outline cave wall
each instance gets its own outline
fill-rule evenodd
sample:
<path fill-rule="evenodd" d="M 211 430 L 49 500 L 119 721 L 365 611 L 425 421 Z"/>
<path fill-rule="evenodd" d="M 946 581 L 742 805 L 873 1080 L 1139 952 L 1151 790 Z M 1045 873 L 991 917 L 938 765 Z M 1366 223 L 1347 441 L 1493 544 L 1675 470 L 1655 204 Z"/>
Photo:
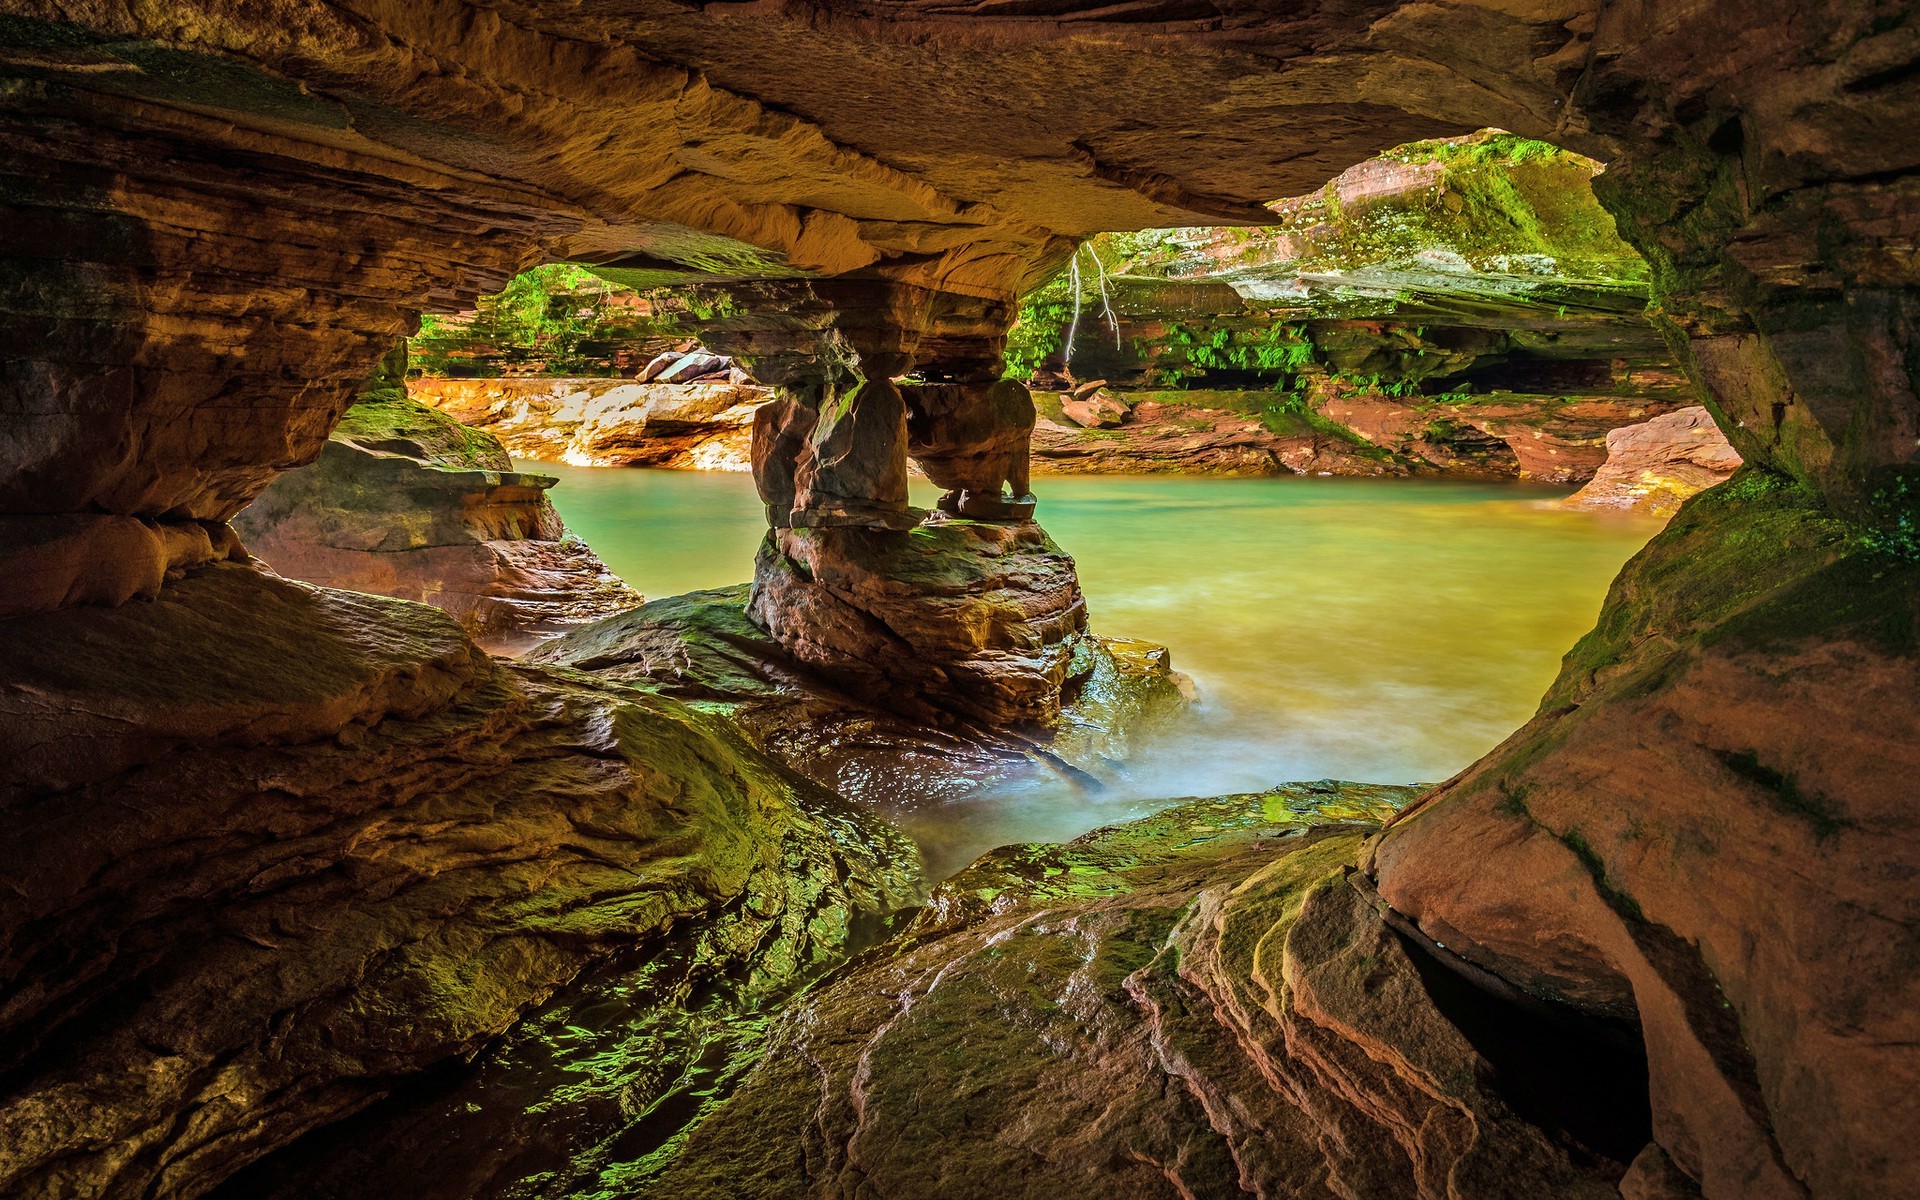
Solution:
<path fill-rule="evenodd" d="M 777 379 L 846 396 L 908 352 L 973 371 L 994 359 L 1013 297 L 1093 230 L 1257 219 L 1256 201 L 1302 190 L 1389 144 L 1496 125 L 1608 158 L 1600 195 L 1653 266 L 1658 322 L 1757 481 L 1698 499 L 1633 567 L 1534 724 L 1383 834 L 1369 856 L 1382 896 L 1458 952 L 1579 1006 L 1636 1013 L 1649 1043 L 1657 1145 L 1635 1169 L 1641 1185 L 1673 1166 L 1709 1197 L 1898 1194 L 1919 1190 L 1911 1127 L 1914 838 L 1905 836 L 1915 729 L 1911 481 L 1920 446 L 1913 345 L 1920 31 L 1901 2 L 1360 3 L 1279 14 L 1229 5 L 1111 20 L 1067 4 L 1039 16 L 954 15 L 912 5 L 829 3 L 799 16 L 618 3 L 558 14 L 528 2 L 195 3 L 182 9 L 6 0 L 0 244 L 0 556 L 12 652 L 0 680 L 23 713 L 0 810 L 24 855 L 10 867 L 5 1029 L 35 1041 L 64 1010 L 88 1015 L 97 1056 L 10 1064 L 15 1179 L 57 1170 L 72 1193 L 188 1194 L 344 1104 L 333 1100 L 260 1123 L 261 1105 L 459 1053 L 630 936 L 555 919 L 552 957 L 482 1018 L 460 1020 L 397 1065 L 377 1038 L 364 1067 L 283 1054 L 277 927 L 248 925 L 238 896 L 355 856 L 357 824 L 281 874 L 249 849 L 288 836 L 284 805 L 320 821 L 410 803 L 362 777 L 368 735 L 456 776 L 530 729 L 535 758 L 613 763 L 620 804 L 691 770 L 682 751 L 593 744 L 616 697 L 574 697 L 542 671 L 511 686 L 444 622 L 398 640 L 428 647 L 399 666 L 341 674 L 343 698 L 291 701 L 270 689 L 326 630 L 419 625 L 418 610 L 288 592 L 274 626 L 256 596 L 277 591 L 243 565 L 222 524 L 281 470 L 312 459 L 372 364 L 424 309 L 453 308 L 552 256 L 782 297 L 780 322 L 741 321 L 737 352 L 778 366 Z M 166 913 L 134 909 L 182 842 L 219 811 L 240 858 Z M 301 986 L 412 1021 L 423 991 L 403 970 L 387 993 L 321 936 Z M 476 837 L 498 854 L 496 796 L 426 779 L 418 795 L 473 806 Z M 260 947 L 258 1004 L 230 1006 L 228 945 Z M 87 1079 L 131 1055 L 150 1065 L 105 1107 Z M 686 911 L 712 911 L 752 872 L 694 881 Z M 158 697 L 131 728 L 94 700 L 129 688 Z M 177 1012 L 213 1008 L 228 1019 L 176 1046 Z M 92 891 L 54 866 L 97 862 L 113 886 Z M 361 895 L 319 889 L 310 912 L 351 912 Z M 153 962 L 175 986 L 129 1010 Z M 1076 64 L 1071 88 L 1033 69 L 1064 54 Z M 273 1070 L 222 1075 L 237 1047 Z M 446 830 L 432 799 L 403 825 Z M 570 784 L 514 791 L 566 806 Z M 252 659 L 227 652 L 250 629 L 266 648 Z M 74 712 L 105 729 L 93 743 L 73 731 Z M 1696 834 L 1722 853 L 1688 859 Z"/>

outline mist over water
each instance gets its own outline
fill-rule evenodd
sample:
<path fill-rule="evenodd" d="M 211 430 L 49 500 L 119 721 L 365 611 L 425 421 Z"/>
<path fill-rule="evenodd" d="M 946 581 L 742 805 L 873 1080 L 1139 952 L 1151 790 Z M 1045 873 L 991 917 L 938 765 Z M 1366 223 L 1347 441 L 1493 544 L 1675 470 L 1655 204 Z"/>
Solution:
<path fill-rule="evenodd" d="M 1660 525 L 1645 518 L 1564 510 L 1552 504 L 1566 489 L 1435 481 L 1284 478 L 1078 477 L 1037 479 L 1041 522 L 1077 561 L 1095 632 L 1163 643 L 1198 687 L 1199 704 L 1142 748 L 1122 785 L 1097 795 L 1047 786 L 888 814 L 922 842 L 936 878 L 990 847 L 1020 840 L 1058 840 L 1153 810 L 1168 798 L 1257 790 L 1290 780 L 1338 778 L 1391 783 L 1441 780 L 1469 764 L 1531 716 L 1566 650 L 1593 625 L 1607 586 L 1622 564 Z M 738 475 L 526 465 L 563 478 L 553 498 L 568 523 L 617 572 L 650 598 L 744 581 L 765 525 L 749 477 Z M 931 503 L 932 489 L 919 484 L 914 502 Z"/>

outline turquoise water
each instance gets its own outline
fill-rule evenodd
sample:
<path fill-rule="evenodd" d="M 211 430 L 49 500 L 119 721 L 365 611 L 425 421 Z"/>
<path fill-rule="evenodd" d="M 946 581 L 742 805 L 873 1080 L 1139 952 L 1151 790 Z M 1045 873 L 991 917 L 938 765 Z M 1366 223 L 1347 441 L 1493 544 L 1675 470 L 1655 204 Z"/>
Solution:
<path fill-rule="evenodd" d="M 1225 479 L 1079 476 L 1036 480 L 1040 520 L 1077 561 L 1095 632 L 1162 642 L 1197 684 L 1200 702 L 1188 718 L 1144 749 L 1127 785 L 1102 798 L 984 797 L 969 811 L 930 818 L 935 824 L 963 819 L 968 831 L 953 853 L 1029 838 L 1058 839 L 1153 808 L 1152 799 L 1261 789 L 1276 782 L 1331 777 L 1395 783 L 1444 779 L 1484 753 L 1531 715 L 1565 651 L 1593 625 L 1608 582 L 1659 525 L 1644 518 L 1564 510 L 1552 503 L 1566 491 L 1511 485 L 1317 478 Z M 747 580 L 764 522 L 748 476 L 529 464 L 563 480 L 552 494 L 565 519 L 613 569 L 651 598 Z M 946 840 L 929 826 L 922 839 Z"/>

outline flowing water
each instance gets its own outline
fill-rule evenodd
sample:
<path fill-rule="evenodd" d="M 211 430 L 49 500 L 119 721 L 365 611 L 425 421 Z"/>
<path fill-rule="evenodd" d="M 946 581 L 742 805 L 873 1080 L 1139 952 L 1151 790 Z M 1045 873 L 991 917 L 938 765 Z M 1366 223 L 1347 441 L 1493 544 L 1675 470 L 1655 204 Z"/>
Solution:
<path fill-rule="evenodd" d="M 1039 788 L 894 815 L 925 847 L 936 875 L 995 845 L 1018 840 L 1057 840 L 1152 810 L 1159 799 L 1258 790 L 1282 781 L 1336 778 L 1395 783 L 1444 779 L 1477 758 L 1532 715 L 1564 652 L 1593 624 L 1609 580 L 1659 525 L 1644 518 L 1570 511 L 1552 504 L 1566 491 L 1505 484 L 1306 478 L 1081 477 L 1037 479 L 1042 523 L 1076 559 L 1095 632 L 1162 642 L 1198 686 L 1198 706 L 1142 750 L 1125 785 L 1094 798 L 1063 788 Z M 650 598 L 744 581 L 765 526 L 750 478 L 736 475 L 526 464 L 563 480 L 552 494 L 564 518 L 612 568 Z"/>

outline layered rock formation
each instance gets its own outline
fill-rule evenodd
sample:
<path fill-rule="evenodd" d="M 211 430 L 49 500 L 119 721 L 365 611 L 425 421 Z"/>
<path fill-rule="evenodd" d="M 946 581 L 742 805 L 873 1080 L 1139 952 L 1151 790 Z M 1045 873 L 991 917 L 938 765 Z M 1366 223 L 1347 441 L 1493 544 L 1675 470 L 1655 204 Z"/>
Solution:
<path fill-rule="evenodd" d="M 1140 642 L 1085 636 L 1072 639 L 1053 699 L 1059 710 L 1046 729 L 1006 730 L 947 708 L 933 711 L 869 695 L 858 679 L 852 692 L 797 657 L 749 618 L 749 589 L 744 586 L 659 600 L 537 648 L 528 661 L 565 665 L 723 712 L 762 751 L 839 794 L 889 815 L 1040 781 L 1061 782 L 1092 789 L 1114 781 L 1140 738 L 1161 726 L 1186 701 L 1190 684 L 1173 670 L 1166 648 Z M 875 672 L 899 673 L 899 667 L 876 660 Z M 924 699 L 937 702 L 941 691 L 930 686 Z M 951 620 L 953 607 L 934 613 Z"/>
<path fill-rule="evenodd" d="M 1650 1058 L 1655 1133 L 1664 1154 L 1708 1196 L 1899 1195 L 1917 1178 L 1902 1132 L 1912 1120 L 1920 1025 L 1910 961 L 1916 900 L 1909 853 L 1920 716 L 1913 701 L 1920 570 L 1825 512 L 1808 489 L 1753 470 L 1693 500 L 1622 574 L 1594 631 L 1575 648 L 1533 722 L 1389 828 L 1370 858 L 1384 898 L 1434 939 L 1519 986 L 1596 1012 L 1639 1013 Z"/>
<path fill-rule="evenodd" d="M 1728 479 L 1742 462 L 1704 407 L 1694 406 L 1659 416 L 1643 424 L 1619 427 L 1607 434 L 1607 459 L 1580 491 L 1566 501 L 1570 506 L 1601 509 L 1639 508 L 1670 517 L 1688 497 Z"/>
<path fill-rule="evenodd" d="M 514 457 L 587 466 L 632 466 L 708 470 L 747 471 L 751 466 L 751 431 L 756 411 L 773 397 L 772 389 L 748 383 L 713 381 L 688 384 L 639 383 L 614 379 L 519 378 L 479 379 L 418 378 L 408 383 L 410 398 L 496 437 Z"/>
<path fill-rule="evenodd" d="M 799 661 L 885 708 L 935 724 L 951 713 L 985 726 L 1048 728 L 1057 718 L 1075 645 L 1086 629 L 1086 608 L 1071 561 L 1037 525 L 947 520 L 924 523 L 905 535 L 854 529 L 796 529 L 771 532 L 758 557 L 750 614 Z"/>
<path fill-rule="evenodd" d="M 1613 1170 L 1575 1161 L 1551 1114 L 1494 1104 L 1456 1035 L 1502 991 L 1604 1015 L 1634 1008 L 1648 1052 L 1653 1138 L 1621 1182 L 1628 1195 L 1847 1196 L 1915 1193 L 1911 805 L 1920 408 L 1913 377 L 1920 45 L 1909 6 L 1890 0 L 1485 3 L 952 9 L 833 0 L 799 9 L 437 0 L 119 6 L 15 0 L 0 27 L 7 221 L 0 223 L 0 562 L 6 579 L 8 723 L 4 990 L 7 1186 L 50 1194 L 193 1194 L 293 1132 L 357 1105 L 393 1073 L 469 1050 L 556 987 L 677 915 L 769 911 L 756 893 L 787 879 L 880 881 L 860 843 L 780 834 L 804 787 L 664 700 L 484 663 L 445 619 L 402 604 L 262 583 L 223 526 L 281 471 L 313 460 L 371 366 L 423 310 L 457 309 L 536 261 L 571 258 L 657 282 L 712 281 L 732 299 L 716 340 L 798 404 L 778 427 L 828 469 L 774 474 L 770 504 L 865 526 L 915 523 L 893 485 L 905 400 L 888 382 L 916 357 L 938 383 L 988 380 L 1016 297 L 1096 231 L 1262 220 L 1261 200 L 1304 191 L 1384 145 L 1496 125 L 1606 159 L 1597 192 L 1651 266 L 1656 325 L 1752 474 L 1696 498 L 1632 569 L 1535 723 L 1379 837 L 1367 867 L 1396 917 L 1349 903 L 1316 863 L 1311 884 L 1272 883 L 1299 915 L 1206 933 L 1203 907 L 1180 961 L 1228 1020 L 1134 1044 L 1213 1100 L 1207 1126 L 1269 1116 L 1261 1140 L 1209 1134 L 1244 1158 L 1299 1131 L 1271 1178 L 1389 1194 L 1584 1192 Z M 938 1006 L 914 1005 L 869 1036 L 913 1083 L 893 1091 L 824 1046 L 832 1087 L 810 1093 L 824 1181 L 852 1180 L 843 1161 L 906 1192 L 927 1169 L 886 1147 L 922 1078 L 976 1092 Z M 1008 1120 L 1005 1096 L 967 1115 L 1063 1152 L 1018 1160 L 1053 1195 L 1129 1179 L 1239 1183 L 1202 1139 L 1098 1137 L 1140 1111 L 1145 1135 L 1174 1128 L 1161 1108 L 1083 1107 L 1055 1070 L 1002 1075 L 1046 1084 L 1033 1125 Z M 1259 1045 L 1261 1087 L 1338 1091 L 1354 1121 L 1321 1139 L 1257 1090 L 1221 1086 L 1208 1057 Z M 1468 1003 L 1427 1024 L 1400 954 L 1423 937 L 1460 956 Z M 785 1189 L 796 1143 L 742 1106 L 727 1170 L 764 1161 L 755 1190 Z M 513 825 L 521 806 L 565 806 L 567 830 L 535 837 Z M 685 1190 L 713 1186 L 715 1149 L 683 1160 Z M 1045 1055 L 1075 1033 L 1055 1023 L 1014 1050 Z M 968 1024 L 1005 1023 L 1006 1005 L 957 1003 Z M 848 996 L 842 1031 L 876 1010 Z"/>
<path fill-rule="evenodd" d="M 1062 397 L 1038 445 L 1042 463 L 1055 470 L 1369 474 L 1442 473 L 1584 482 L 1606 457 L 1606 433 L 1688 404 L 1693 397 L 1661 336 L 1645 317 L 1647 264 L 1618 237 L 1590 187 L 1600 164 L 1541 144 L 1485 130 L 1471 137 L 1403 146 L 1344 172 L 1315 194 L 1275 203 L 1272 227 L 1155 230 L 1093 241 L 1065 276 L 1025 300 L 1009 352 L 1040 377 L 1098 379 L 1108 400 L 1101 413 L 1077 412 L 1089 383 Z"/>
<path fill-rule="evenodd" d="M 410 401 L 391 379 L 359 396 L 313 465 L 282 474 L 234 522 L 252 552 L 282 574 L 322 585 L 423 601 L 449 612 L 485 650 L 512 655 L 565 630 L 642 603 L 644 599 L 609 571 L 583 542 L 569 535 L 546 493 L 554 478 L 514 471 L 505 450 L 489 434 L 472 430 Z"/>
<path fill-rule="evenodd" d="M 404 601 L 312 588 L 236 565 L 194 572 L 151 602 L 110 611 L 79 609 L 15 620 L 0 659 L 4 728 L 3 973 L 4 1087 L 0 1087 L 0 1191 L 34 1196 L 196 1196 L 256 1156 L 366 1105 L 428 1067 L 470 1056 L 562 988 L 567 1022 L 591 1027 L 595 995 L 629 986 L 617 956 L 658 950 L 669 932 L 700 978 L 753 976 L 769 990 L 831 960 L 854 926 L 912 898 L 918 861 L 902 838 L 749 750 L 721 725 L 673 702 L 596 681 L 504 666 L 485 657 L 444 613 Z"/>
<path fill-rule="evenodd" d="M 679 1151 L 645 1163 L 632 1194 L 653 1197 L 816 1197 L 856 1187 L 874 1197 L 1022 1198 L 1082 1194 L 1091 1179 L 1113 1196 L 1617 1197 L 1613 1182 L 1645 1137 L 1645 1127 L 1568 1126 L 1566 1091 L 1634 1090 L 1634 1060 L 1627 1052 L 1613 1076 L 1583 1060 L 1577 1032 L 1501 1006 L 1456 1026 L 1460 985 L 1421 948 L 1402 942 L 1346 873 L 1368 828 L 1412 795 L 1409 790 L 1321 783 L 1182 805 L 1144 821 L 1097 831 L 1065 846 L 1004 848 L 944 884 L 891 952 L 866 958 L 783 1017 L 761 1065 Z"/>

